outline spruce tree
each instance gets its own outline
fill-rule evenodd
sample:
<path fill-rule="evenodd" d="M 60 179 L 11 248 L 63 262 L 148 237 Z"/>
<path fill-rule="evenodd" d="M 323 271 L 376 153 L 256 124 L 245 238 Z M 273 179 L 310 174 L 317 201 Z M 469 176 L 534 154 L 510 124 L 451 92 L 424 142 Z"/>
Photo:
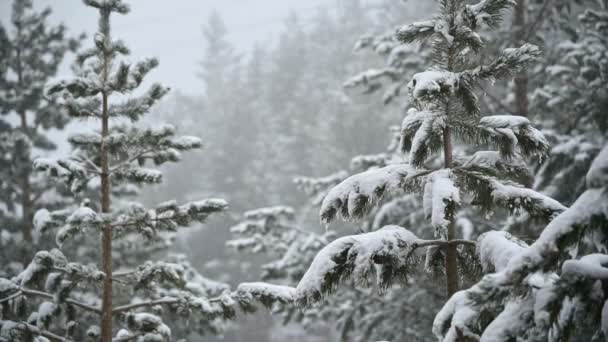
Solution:
<path fill-rule="evenodd" d="M 433 253 L 439 253 L 444 260 L 448 298 L 459 288 L 458 255 L 474 244 L 456 238 L 454 230 L 455 216 L 466 195 L 471 197 L 471 203 L 489 211 L 495 206 L 504 206 L 512 210 L 526 210 L 530 215 L 549 219 L 565 209 L 561 204 L 516 183 L 526 172 L 521 156 L 542 156 L 548 148 L 545 138 L 523 117 L 495 115 L 481 116 L 475 90 L 481 82 L 511 77 L 540 55 L 537 47 L 527 44 L 519 48 L 507 49 L 489 64 L 481 64 L 476 56 L 483 51 L 484 42 L 476 31 L 485 27 L 495 27 L 501 21 L 502 11 L 512 4 L 508 1 L 485 1 L 475 5 L 468 5 L 463 1 L 440 1 L 440 13 L 431 19 L 400 27 L 396 35 L 404 44 L 427 39 L 432 43 L 434 64 L 431 69 L 414 75 L 408 86 L 414 104 L 402 122 L 401 149 L 405 152 L 409 151 L 409 163 L 395 164 L 350 177 L 329 192 L 322 203 L 321 218 L 328 223 L 338 216 L 346 219 L 359 218 L 370 210 L 384 192 L 401 188 L 422 190 L 425 214 L 431 219 L 437 240 L 426 242 L 407 241 L 408 236 L 390 232 L 407 249 L 411 249 L 408 258 L 396 254 L 387 259 L 405 268 L 395 274 L 407 272 L 413 261 L 414 249 L 429 246 L 439 246 Z M 463 142 L 496 147 L 498 151 L 480 151 L 454 162 L 453 153 L 453 137 Z M 434 169 L 427 162 L 432 152 L 443 151 L 443 169 Z M 323 289 L 303 288 L 302 299 L 322 295 Z M 328 291 L 341 277 L 340 272 L 322 282 Z M 380 283 L 384 284 L 383 277 L 390 278 L 395 269 L 380 276 Z M 353 259 L 347 258 L 345 266 L 357 267 Z M 372 234 L 382 239 L 386 234 L 379 231 Z M 320 270 L 311 267 L 311 275 Z"/>
<path fill-rule="evenodd" d="M 10 18 L 10 26 L 0 25 L 0 96 L 0 111 L 9 121 L 12 114 L 18 116 L 18 124 L 14 125 L 3 118 L 0 122 L 0 148 L 2 152 L 0 159 L 0 200 L 7 211 L 0 214 L 1 230 L 13 234 L 19 229 L 20 236 L 12 239 L 13 243 L 22 240 L 16 244 L 30 251 L 26 254 L 13 248 L 9 242 L 2 246 L 2 253 L 7 259 L 14 258 L 30 259 L 33 240 L 32 221 L 35 211 L 43 205 L 56 205 L 63 200 L 53 186 L 42 182 L 40 178 L 32 174 L 32 159 L 37 149 L 43 151 L 53 150 L 56 146 L 47 136 L 46 130 L 54 128 L 63 129 L 70 118 L 59 111 L 56 102 L 46 97 L 43 91 L 45 83 L 55 75 L 67 52 L 76 50 L 80 40 L 68 37 L 65 26 L 61 24 L 54 26 L 48 23 L 51 12 L 50 8 L 46 8 L 39 12 L 34 11 L 31 0 L 15 0 L 12 4 L 12 12 Z"/>
<path fill-rule="evenodd" d="M 37 158 L 34 163 L 34 168 L 67 185 L 71 192 L 80 198 L 92 194 L 92 199 L 83 199 L 79 207 L 69 207 L 59 210 L 39 209 L 34 218 L 34 224 L 41 232 L 55 231 L 58 248 L 38 251 L 27 268 L 13 278 L 0 278 L 0 338 L 12 341 L 29 341 L 33 339 L 67 341 L 100 340 L 106 342 L 117 340 L 143 340 L 168 341 L 172 339 L 171 329 L 159 315 L 196 322 L 191 331 L 219 333 L 217 321 L 233 317 L 238 306 L 253 311 L 252 297 L 246 292 L 231 292 L 228 286 L 202 277 L 184 260 L 149 261 L 130 269 L 114 270 L 114 264 L 125 265 L 123 261 L 114 259 L 117 248 L 140 248 L 131 242 L 145 241 L 149 246 L 167 240 L 178 228 L 205 221 L 208 216 L 225 210 L 227 203 L 220 199 L 208 199 L 179 205 L 174 201 L 166 201 L 151 209 L 134 202 L 119 208 L 113 195 L 130 184 L 140 185 L 160 183 L 163 174 L 150 166 L 179 161 L 182 152 L 201 148 L 201 139 L 189 136 L 176 136 L 174 126 L 145 127 L 136 124 L 170 89 L 157 83 L 151 84 L 147 90 L 136 94 L 145 77 L 159 62 L 152 58 L 131 64 L 123 58 L 130 53 L 124 42 L 111 38 L 111 14 L 128 14 L 130 7 L 121 0 L 84 0 L 85 4 L 99 12 L 98 30 L 94 38 L 94 46 L 78 54 L 74 68 L 75 77 L 47 84 L 47 94 L 59 100 L 67 116 L 99 122 L 98 130 L 88 133 L 74 133 L 68 139 L 74 150 L 68 158 Z M 96 245 L 100 251 L 96 263 L 86 259 L 70 262 L 67 257 L 72 241 L 79 236 L 91 234 L 101 236 Z M 91 189 L 97 189 L 97 196 L 91 193 Z M 119 321 L 121 329 L 113 328 Z"/>
<path fill-rule="evenodd" d="M 404 44 L 422 41 L 429 43 L 433 65 L 425 71 L 415 74 L 407 85 L 411 103 L 400 129 L 400 147 L 407 160 L 389 160 L 382 166 L 348 177 L 324 194 L 319 217 L 326 225 L 338 218 L 347 220 L 360 219 L 367 215 L 385 195 L 401 191 L 422 193 L 423 210 L 434 231 L 434 239 L 422 239 L 408 229 L 395 225 L 384 226 L 366 233 L 342 237 L 331 242 L 319 252 L 293 292 L 293 300 L 302 305 L 309 305 L 336 291 L 340 283 L 352 278 L 358 285 L 369 285 L 374 281 L 381 290 L 398 283 L 407 286 L 409 279 L 423 259 L 427 269 L 443 268 L 448 298 L 458 291 L 464 280 L 474 276 L 479 264 L 475 241 L 456 236 L 455 225 L 459 208 L 468 204 L 490 214 L 502 207 L 511 212 L 522 212 L 547 222 L 567 209 L 559 202 L 525 187 L 518 182 L 529 175 L 524 158 L 544 156 L 549 146 L 545 138 L 525 117 L 504 115 L 482 115 L 476 92 L 483 84 L 511 78 L 539 57 L 541 51 L 535 46 L 526 43 L 520 47 L 506 49 L 490 62 L 483 62 L 485 43 L 478 31 L 496 28 L 504 13 L 514 2 L 503 0 L 486 0 L 471 6 L 462 0 L 441 0 L 439 4 L 439 13 L 430 19 L 400 27 L 395 36 Z M 454 158 L 455 142 L 474 145 L 476 151 L 468 155 L 463 147 Z M 443 152 L 443 159 L 433 158 L 436 152 Z"/>

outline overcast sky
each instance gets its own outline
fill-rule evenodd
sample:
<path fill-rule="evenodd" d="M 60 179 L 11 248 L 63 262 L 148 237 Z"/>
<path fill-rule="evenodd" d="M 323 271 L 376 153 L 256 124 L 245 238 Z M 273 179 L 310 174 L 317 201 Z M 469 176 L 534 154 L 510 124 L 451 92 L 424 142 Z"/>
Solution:
<path fill-rule="evenodd" d="M 324 4 L 332 4 L 335 0 L 173 0 L 129 0 L 132 12 L 126 16 L 114 15 L 113 36 L 125 40 L 132 51 L 134 60 L 138 57 L 156 57 L 160 59 L 160 66 L 149 77 L 187 93 L 197 93 L 202 91 L 202 84 L 196 75 L 199 62 L 203 55 L 204 45 L 202 35 L 202 27 L 213 10 L 218 11 L 224 19 L 230 33 L 230 39 L 240 52 L 246 52 L 255 41 L 270 41 L 282 27 L 285 16 L 291 11 L 296 11 L 307 19 L 315 13 L 315 9 Z M 81 0 L 34 0 L 35 7 L 40 8 L 51 6 L 53 10 L 52 21 L 65 23 L 72 33 L 86 32 L 88 36 L 85 46 L 92 45 L 91 38 L 96 29 L 97 19 L 95 10 L 84 6 Z M 11 0 L 0 0 L 0 19 L 5 24 L 10 18 Z M 70 69 L 62 68 L 62 73 L 67 73 Z"/>

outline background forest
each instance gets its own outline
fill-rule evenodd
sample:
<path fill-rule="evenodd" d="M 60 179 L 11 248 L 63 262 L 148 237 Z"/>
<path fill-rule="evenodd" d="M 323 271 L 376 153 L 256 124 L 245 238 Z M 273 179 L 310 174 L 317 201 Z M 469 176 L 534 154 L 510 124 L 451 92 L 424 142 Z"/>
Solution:
<path fill-rule="evenodd" d="M 242 52 L 231 40 L 231 29 L 218 11 L 201 20 L 200 37 L 183 43 L 205 46 L 198 63 L 189 66 L 200 82 L 195 89 L 170 89 L 141 81 L 159 62 L 148 58 L 125 68 L 116 61 L 114 75 L 100 67 L 105 59 L 129 52 L 103 32 L 103 17 L 138 16 L 144 1 L 129 1 L 132 12 L 119 1 L 86 0 L 100 15 L 100 33 L 91 37 L 51 21 L 55 10 L 27 0 L 6 1 L 0 36 L 0 342 L 36 338 L 63 341 L 98 340 L 104 334 L 93 311 L 77 319 L 74 307 L 101 307 L 100 291 L 105 280 L 98 232 L 109 226 L 119 227 L 113 248 L 114 301 L 122 303 L 115 317 L 114 340 L 249 341 L 500 341 L 525 334 L 525 340 L 602 341 L 608 339 L 608 279 L 606 254 L 608 232 L 606 131 L 608 127 L 608 2 L 604 0 L 499 0 L 471 1 L 329 0 L 302 13 L 291 11 L 271 40 L 256 42 Z M 353 240 L 349 246 L 373 246 L 373 233 L 398 225 L 429 241 L 450 239 L 437 230 L 433 209 L 428 213 L 426 194 L 432 183 L 455 186 L 440 175 L 411 186 L 425 195 L 410 193 L 404 179 L 376 183 L 378 170 L 392 176 L 390 168 L 407 162 L 429 170 L 443 167 L 442 150 L 428 137 L 428 152 L 416 152 L 417 131 L 425 124 L 413 112 L 429 109 L 415 83 L 438 82 L 440 88 L 454 86 L 447 80 L 428 79 L 416 74 L 442 64 L 440 39 L 450 43 L 449 26 L 459 24 L 473 32 L 451 37 L 462 43 L 464 71 L 503 60 L 509 70 L 471 80 L 473 111 L 495 118 L 480 122 L 491 135 L 455 141 L 453 167 L 493 177 L 465 183 L 472 199 L 465 205 L 447 193 L 442 211 L 461 240 L 471 241 L 456 248 L 460 291 L 446 305 L 444 261 L 451 249 L 432 246 L 412 260 L 397 260 L 391 265 L 409 276 L 399 279 L 392 271 L 361 269 L 364 257 L 376 258 L 380 252 L 362 249 L 350 254 L 342 269 L 324 273 L 317 292 L 302 285 L 320 256 L 347 236 L 370 236 L 370 240 Z M 119 103 L 108 108 L 106 117 L 117 122 L 100 139 L 84 132 L 100 130 L 95 120 L 105 118 L 88 99 L 110 90 L 63 79 L 73 74 L 81 80 L 95 74 L 109 84 Z M 537 252 L 548 262 L 515 270 L 503 262 L 548 240 L 551 227 L 586 227 L 556 240 L 555 254 Z M 519 327 L 499 336 L 481 334 L 492 323 L 482 317 L 514 311 L 512 323 Z M 596 255 L 600 270 L 590 276 L 572 271 L 574 262 Z M 493 179 L 518 188 L 500 198 Z M 107 147 L 106 173 L 103 169 L 104 140 L 113 133 L 117 145 Z M 435 13 L 455 19 L 443 32 Z M 497 278 L 502 272 L 523 282 L 506 285 Z M 465 296 L 475 303 L 477 316 L 466 311 Z M 545 302 L 549 319 L 531 310 Z M 395 246 L 408 246 L 408 238 L 396 234 Z M 580 221 L 560 223 L 568 212 Z M 488 146 L 496 147 L 496 154 L 478 154 Z M 120 26 L 112 27 L 112 37 L 122 38 Z M 573 322 L 586 313 L 588 319 L 577 328 Z M 109 214 L 109 197 L 112 201 L 112 222 L 100 213 Z M 111 182 L 102 178 L 109 171 L 117 172 Z M 141 306 L 150 308 L 150 317 L 136 310 Z M 353 185 L 367 171 L 370 178 Z M 421 37 L 427 29 L 438 37 Z M 540 297 L 537 288 L 554 294 Z M 140 145 L 149 147 L 144 153 L 133 148 Z M 113 184 L 104 196 L 104 182 Z M 591 212 L 588 225 L 580 218 Z M 142 87 L 134 101 L 128 96 Z M 416 273 L 406 268 L 420 263 Z M 265 288 L 261 280 L 278 285 Z M 163 221 L 168 210 L 177 213 Z M 503 323 L 493 331 L 508 330 Z M 483 37 L 483 49 L 474 44 Z"/>

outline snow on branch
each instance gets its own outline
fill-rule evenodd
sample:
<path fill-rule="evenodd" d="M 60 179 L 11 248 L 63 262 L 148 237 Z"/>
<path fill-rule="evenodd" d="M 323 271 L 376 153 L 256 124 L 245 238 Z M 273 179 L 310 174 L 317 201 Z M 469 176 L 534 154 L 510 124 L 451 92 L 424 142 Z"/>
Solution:
<path fill-rule="evenodd" d="M 578 260 L 566 260 L 562 266 L 562 277 L 580 277 L 597 280 L 608 280 L 608 255 L 596 253 L 597 254 L 591 254 L 584 256 Z"/>
<path fill-rule="evenodd" d="M 408 89 L 414 99 L 426 102 L 431 102 L 442 96 L 453 94 L 459 83 L 459 75 L 448 71 L 434 70 L 428 70 L 426 71 L 415 74 L 412 79 L 408 84 Z"/>
<path fill-rule="evenodd" d="M 396 36 L 401 42 L 406 43 L 410 43 L 427 39 L 435 33 L 435 28 L 436 22 L 435 18 L 430 20 L 421 21 L 406 25 L 401 27 L 396 30 Z"/>
<path fill-rule="evenodd" d="M 463 77 L 468 78 L 493 81 L 493 80 L 513 77 L 514 75 L 539 58 L 541 54 L 541 50 L 535 45 L 527 43 L 518 48 L 510 48 L 504 49 L 502 53 L 494 60 L 490 64 L 486 65 L 480 66 L 472 70 L 462 72 Z"/>
<path fill-rule="evenodd" d="M 455 214 L 456 207 L 460 205 L 460 191 L 454 184 L 450 170 L 446 169 L 435 171 L 428 175 L 425 185 L 423 195 L 423 207 L 426 216 L 431 218 L 431 225 L 435 228 L 437 237 L 447 238 L 447 228 Z"/>
<path fill-rule="evenodd" d="M 382 168 L 369 170 L 349 177 L 333 188 L 328 193 L 325 197 L 321 205 L 320 215 L 322 222 L 329 223 L 337 217 L 340 217 L 345 220 L 360 218 L 367 214 L 373 205 L 382 197 L 384 193 L 401 189 L 406 178 L 414 174 L 415 170 L 408 164 L 393 164 Z"/>
<path fill-rule="evenodd" d="M 496 115 L 483 117 L 479 121 L 478 127 L 482 129 L 480 133 L 489 135 L 487 142 L 496 145 L 503 156 L 510 157 L 515 155 L 515 146 L 519 147 L 523 155 L 541 157 L 547 153 L 549 145 L 543 134 L 532 126 L 529 120 L 525 117 L 509 115 Z"/>
<path fill-rule="evenodd" d="M 427 158 L 434 152 L 440 150 L 443 146 L 443 131 L 446 126 L 445 116 L 436 112 L 429 112 L 431 115 L 426 116 L 412 138 L 409 153 L 409 163 L 418 167 L 422 167 Z M 408 152 L 404 150 L 408 144 L 407 137 L 402 135 L 401 144 L 400 142 L 402 152 Z"/>
<path fill-rule="evenodd" d="M 384 77 L 394 80 L 398 77 L 399 73 L 396 69 L 388 67 L 381 69 L 371 69 L 360 73 L 352 77 L 343 83 L 343 87 L 348 88 L 353 88 L 362 85 L 368 86 L 370 82 L 378 80 Z"/>
<path fill-rule="evenodd" d="M 479 206 L 485 210 L 491 210 L 494 205 L 502 206 L 512 211 L 524 210 L 532 216 L 542 218 L 549 219 L 554 217 L 568 208 L 551 198 L 535 191 L 509 181 L 502 181 L 494 177 L 486 175 L 477 171 L 471 171 L 461 168 L 454 168 L 453 171 L 457 177 L 457 182 L 460 188 L 465 189 L 473 194 L 473 199 L 472 204 Z"/>
<path fill-rule="evenodd" d="M 420 111 L 414 108 L 410 108 L 402 123 L 401 127 L 400 142 L 399 141 L 400 148 L 403 153 L 410 152 L 410 162 L 417 162 L 416 166 L 424 162 L 430 150 L 435 150 L 442 141 L 443 117 L 440 112 L 429 111 L 425 110 Z"/>
<path fill-rule="evenodd" d="M 437 314 L 433 322 L 432 331 L 439 341 L 446 342 L 458 342 L 465 337 L 475 341 L 479 341 L 479 335 L 473 332 L 470 326 L 479 316 L 479 312 L 473 307 L 471 302 L 468 297 L 468 291 L 464 290 L 452 295 Z"/>
<path fill-rule="evenodd" d="M 495 177 L 498 179 L 504 179 L 520 183 L 525 183 L 521 180 L 529 180 L 532 176 L 525 162 L 518 154 L 510 158 L 506 158 L 496 151 L 478 151 L 471 156 L 463 158 L 462 159 L 460 168 L 481 173 Z"/>
<path fill-rule="evenodd" d="M 470 28 L 474 30 L 478 28 L 483 24 L 487 25 L 488 27 L 495 28 L 502 20 L 502 15 L 499 13 L 503 10 L 516 5 L 515 0 L 483 0 L 475 4 L 467 4 L 462 12 L 461 16 L 464 21 Z"/>
<path fill-rule="evenodd" d="M 236 291 L 236 295 L 242 300 L 246 298 L 249 301 L 254 298 L 260 301 L 265 307 L 271 307 L 276 302 L 283 304 L 289 304 L 294 301 L 296 289 L 292 287 L 279 285 L 275 285 L 262 282 L 252 282 L 250 283 L 243 283 L 239 284 Z"/>
<path fill-rule="evenodd" d="M 298 303 L 306 305 L 319 300 L 327 294 L 333 292 L 339 284 L 352 276 L 356 281 L 364 285 L 368 285 L 371 276 L 376 276 L 376 281 L 381 288 L 385 288 L 391 285 L 394 280 L 405 280 L 418 260 L 417 256 L 412 253 L 418 240 L 416 236 L 405 228 L 394 226 L 387 226 L 376 231 L 364 234 L 342 237 L 330 243 L 319 252 L 297 286 L 295 295 Z"/>
<path fill-rule="evenodd" d="M 148 112 L 153 105 L 161 99 L 169 92 L 169 88 L 156 83 L 151 86 L 150 87 L 147 92 L 140 96 L 135 98 L 131 98 L 119 104 L 111 104 L 108 110 L 110 116 L 123 116 L 128 118 L 133 121 L 137 121 L 142 116 Z"/>
<path fill-rule="evenodd" d="M 503 231 L 490 231 L 482 234 L 478 237 L 477 242 L 476 252 L 479 257 L 484 272 L 489 273 L 503 270 L 508 264 L 512 257 L 521 252 L 525 248 L 529 246 L 526 243 L 518 239 L 507 232 Z"/>

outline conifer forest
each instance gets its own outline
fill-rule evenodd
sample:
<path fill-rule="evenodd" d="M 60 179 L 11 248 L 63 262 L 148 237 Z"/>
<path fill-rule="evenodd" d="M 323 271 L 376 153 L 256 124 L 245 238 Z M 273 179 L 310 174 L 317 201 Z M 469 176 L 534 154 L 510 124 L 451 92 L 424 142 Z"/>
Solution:
<path fill-rule="evenodd" d="M 182 0 L 0 0 L 0 342 L 608 342 L 608 0 Z"/>

